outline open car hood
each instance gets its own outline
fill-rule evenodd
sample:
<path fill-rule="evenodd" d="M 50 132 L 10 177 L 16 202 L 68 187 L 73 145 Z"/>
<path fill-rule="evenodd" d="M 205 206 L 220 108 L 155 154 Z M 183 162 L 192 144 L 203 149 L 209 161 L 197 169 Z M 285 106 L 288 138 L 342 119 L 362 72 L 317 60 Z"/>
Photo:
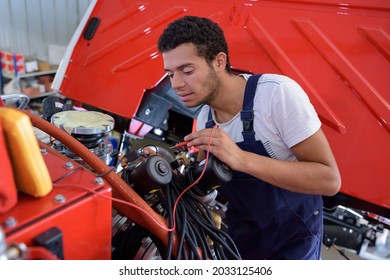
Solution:
<path fill-rule="evenodd" d="M 333 149 L 341 172 L 343 184 L 341 194 L 372 206 L 380 206 L 385 217 L 390 215 L 390 174 L 389 170 L 390 148 L 390 95 L 388 83 L 390 75 L 390 2 L 385 0 L 367 1 L 360 0 L 348 1 L 343 5 L 334 0 L 310 1 L 241 1 L 237 0 L 189 1 L 168 0 L 164 1 L 102 1 L 93 1 L 70 44 L 54 81 L 53 88 L 64 96 L 154 127 L 159 126 L 163 115 L 170 107 L 187 116 L 196 117 L 196 109 L 188 111 L 175 96 L 164 73 L 162 59 L 156 48 L 158 38 L 167 24 L 176 18 L 191 14 L 208 17 L 219 23 L 224 30 L 228 41 L 232 66 L 241 71 L 257 73 L 280 73 L 295 79 L 307 92 L 323 123 L 323 128 Z M 342 196 L 337 203 L 346 198 Z"/>

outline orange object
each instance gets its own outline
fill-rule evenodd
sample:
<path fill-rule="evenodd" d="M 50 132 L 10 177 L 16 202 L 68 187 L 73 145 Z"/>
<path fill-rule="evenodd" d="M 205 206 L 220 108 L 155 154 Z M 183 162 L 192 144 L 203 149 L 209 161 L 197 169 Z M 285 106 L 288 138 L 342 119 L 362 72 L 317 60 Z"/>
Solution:
<path fill-rule="evenodd" d="M 41 197 L 47 195 L 52 189 L 51 179 L 46 165 L 43 158 L 29 118 L 25 113 L 14 108 L 0 107 L 0 118 L 4 130 L 7 146 L 12 164 L 16 185 L 18 190 L 35 197 Z"/>

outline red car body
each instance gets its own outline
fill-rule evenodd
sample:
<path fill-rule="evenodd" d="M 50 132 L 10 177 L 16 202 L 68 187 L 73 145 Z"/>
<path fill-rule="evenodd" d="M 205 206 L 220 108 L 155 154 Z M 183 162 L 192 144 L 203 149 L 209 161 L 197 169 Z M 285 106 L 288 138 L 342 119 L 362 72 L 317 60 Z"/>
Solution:
<path fill-rule="evenodd" d="M 165 76 L 162 59 L 156 48 L 158 37 L 169 22 L 184 15 L 197 15 L 207 17 L 219 23 L 224 30 L 229 46 L 232 66 L 238 70 L 256 73 L 281 73 L 295 79 L 307 92 L 323 123 L 323 127 L 336 157 L 342 176 L 342 194 L 384 208 L 383 215 L 389 216 L 390 200 L 390 145 L 390 95 L 388 81 L 390 74 L 390 3 L 384 0 L 368 1 L 359 0 L 347 1 L 343 4 L 333 0 L 304 1 L 174 1 L 121 1 L 114 4 L 109 1 L 98 1 L 89 16 L 88 22 L 79 37 L 69 58 L 62 82 L 57 86 L 59 91 L 68 97 L 130 119 L 137 119 L 149 125 L 154 123 L 136 116 L 146 95 L 161 83 Z M 91 23 L 91 18 L 99 22 L 97 26 Z M 91 38 L 86 38 L 87 32 Z"/>

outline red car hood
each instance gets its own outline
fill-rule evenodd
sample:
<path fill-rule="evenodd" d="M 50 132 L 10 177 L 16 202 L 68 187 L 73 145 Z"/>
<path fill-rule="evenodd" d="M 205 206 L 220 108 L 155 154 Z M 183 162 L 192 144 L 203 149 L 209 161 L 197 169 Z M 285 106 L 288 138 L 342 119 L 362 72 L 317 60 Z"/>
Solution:
<path fill-rule="evenodd" d="M 333 149 L 340 168 L 343 183 L 341 193 L 390 210 L 390 174 L 389 170 L 390 148 L 390 93 L 388 84 L 390 75 L 390 2 L 385 0 L 366 1 L 360 0 L 339 2 L 334 0 L 266 1 L 221 0 L 205 1 L 176 0 L 154 1 L 108 1 L 100 0 L 92 3 L 69 46 L 53 85 L 54 89 L 68 97 L 130 119 L 135 117 L 146 91 L 157 86 L 164 77 L 163 61 L 155 46 L 159 36 L 168 23 L 174 19 L 190 14 L 208 17 L 219 23 L 224 30 L 230 47 L 231 63 L 235 69 L 257 73 L 280 73 L 292 77 L 306 90 L 323 123 L 323 128 Z"/>

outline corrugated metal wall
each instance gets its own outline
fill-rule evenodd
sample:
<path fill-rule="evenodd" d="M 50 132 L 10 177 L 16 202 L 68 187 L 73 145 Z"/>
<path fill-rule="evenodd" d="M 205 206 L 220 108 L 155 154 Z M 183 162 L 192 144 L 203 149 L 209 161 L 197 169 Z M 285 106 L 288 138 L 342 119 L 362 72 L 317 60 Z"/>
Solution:
<path fill-rule="evenodd" d="M 48 45 L 55 45 L 66 46 L 70 40 L 91 0 L 0 0 L 0 49 L 23 53 L 27 58 L 48 60 Z"/>

